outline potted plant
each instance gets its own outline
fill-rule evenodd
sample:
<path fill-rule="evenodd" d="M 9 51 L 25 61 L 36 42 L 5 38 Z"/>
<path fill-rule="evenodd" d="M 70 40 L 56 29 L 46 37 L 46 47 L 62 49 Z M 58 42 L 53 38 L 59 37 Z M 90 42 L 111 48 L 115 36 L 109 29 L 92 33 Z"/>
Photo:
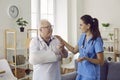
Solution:
<path fill-rule="evenodd" d="M 109 33 L 110 39 L 112 40 L 113 33 Z"/>
<path fill-rule="evenodd" d="M 27 26 L 28 22 L 21 17 L 22 18 L 18 18 L 16 22 L 19 27 L 20 25 L 20 31 L 23 32 L 24 32 L 24 27 Z"/>
<path fill-rule="evenodd" d="M 110 24 L 108 23 L 102 23 L 103 29 L 104 30 L 108 29 L 106 28 L 110 26 Z"/>
<path fill-rule="evenodd" d="M 108 23 L 102 23 L 102 26 L 105 27 L 109 27 L 110 24 Z"/>

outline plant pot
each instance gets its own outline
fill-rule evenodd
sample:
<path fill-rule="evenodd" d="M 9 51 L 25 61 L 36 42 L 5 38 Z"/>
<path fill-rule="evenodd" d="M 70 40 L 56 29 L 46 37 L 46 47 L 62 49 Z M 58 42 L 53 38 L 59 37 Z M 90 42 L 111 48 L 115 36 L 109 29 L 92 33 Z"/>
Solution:
<path fill-rule="evenodd" d="M 29 75 L 32 70 L 28 68 L 28 69 L 25 70 L 26 75 Z"/>
<path fill-rule="evenodd" d="M 24 27 L 20 27 L 20 32 L 24 32 Z"/>

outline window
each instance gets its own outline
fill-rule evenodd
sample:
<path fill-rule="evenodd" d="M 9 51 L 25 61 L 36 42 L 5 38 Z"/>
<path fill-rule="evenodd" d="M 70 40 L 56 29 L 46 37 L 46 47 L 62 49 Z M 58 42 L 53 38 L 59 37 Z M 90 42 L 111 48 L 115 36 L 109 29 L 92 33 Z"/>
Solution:
<path fill-rule="evenodd" d="M 31 0 L 32 9 L 31 10 L 31 22 L 32 20 L 31 24 L 32 26 L 31 27 L 32 29 L 36 29 L 37 27 L 38 22 L 39 24 L 40 19 L 46 19 L 51 22 L 52 25 L 55 25 L 55 21 L 54 23 L 55 19 L 55 15 L 54 11 L 55 13 L 54 9 L 55 10 L 54 6 L 55 0 Z"/>
<path fill-rule="evenodd" d="M 54 15 L 55 17 L 54 12 L 54 0 L 41 0 L 40 12 L 41 16 L 40 14 L 41 19 L 46 19 L 50 21 L 53 26 L 54 24 Z"/>
<path fill-rule="evenodd" d="M 39 24 L 40 19 L 46 19 L 50 21 L 53 26 L 53 36 L 54 34 L 57 35 L 55 34 L 62 36 L 64 40 L 66 40 L 67 42 L 68 36 L 68 21 L 69 23 L 68 18 L 69 20 L 68 15 L 68 0 L 31 0 L 31 22 L 32 20 L 31 24 L 31 28 L 33 29 L 37 29 L 38 24 Z M 34 37 L 33 33 L 32 36 L 33 37 Z M 62 33 L 61 31 L 62 29 Z"/>

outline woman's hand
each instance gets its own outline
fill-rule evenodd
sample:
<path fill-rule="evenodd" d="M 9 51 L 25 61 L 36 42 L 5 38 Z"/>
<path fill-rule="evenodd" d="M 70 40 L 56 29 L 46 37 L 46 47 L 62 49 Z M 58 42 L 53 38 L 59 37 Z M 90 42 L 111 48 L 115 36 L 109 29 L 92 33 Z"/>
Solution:
<path fill-rule="evenodd" d="M 83 62 L 81 61 L 85 60 L 85 57 L 80 58 L 80 56 L 77 60 L 79 62 Z"/>
<path fill-rule="evenodd" d="M 54 36 L 61 42 L 63 42 L 63 40 L 60 36 L 56 35 Z"/>
<path fill-rule="evenodd" d="M 65 47 L 70 51 L 75 54 L 78 52 L 78 45 L 77 45 L 74 47 L 73 47 L 60 37 L 61 36 L 56 35 L 55 36 L 60 42 L 60 43 L 64 44 Z"/>

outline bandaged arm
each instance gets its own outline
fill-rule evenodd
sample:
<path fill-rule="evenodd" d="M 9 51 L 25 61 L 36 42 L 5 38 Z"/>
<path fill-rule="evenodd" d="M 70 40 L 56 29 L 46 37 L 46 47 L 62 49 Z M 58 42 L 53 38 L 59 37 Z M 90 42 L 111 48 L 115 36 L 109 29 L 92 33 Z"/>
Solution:
<path fill-rule="evenodd" d="M 38 44 L 34 41 L 31 41 L 30 46 L 29 53 L 30 51 L 29 58 L 29 62 L 34 65 L 42 63 L 55 62 L 59 59 L 57 59 L 57 55 L 55 55 L 55 54 L 52 50 L 48 49 L 50 50 L 43 50 L 45 49 L 39 50 L 37 45 L 40 45 Z"/>
<path fill-rule="evenodd" d="M 29 62 L 34 65 L 42 63 L 55 62 L 57 61 L 57 57 L 54 52 L 50 51 L 51 50 L 47 51 L 41 50 L 42 51 L 38 51 L 30 53 L 29 58 Z"/>

